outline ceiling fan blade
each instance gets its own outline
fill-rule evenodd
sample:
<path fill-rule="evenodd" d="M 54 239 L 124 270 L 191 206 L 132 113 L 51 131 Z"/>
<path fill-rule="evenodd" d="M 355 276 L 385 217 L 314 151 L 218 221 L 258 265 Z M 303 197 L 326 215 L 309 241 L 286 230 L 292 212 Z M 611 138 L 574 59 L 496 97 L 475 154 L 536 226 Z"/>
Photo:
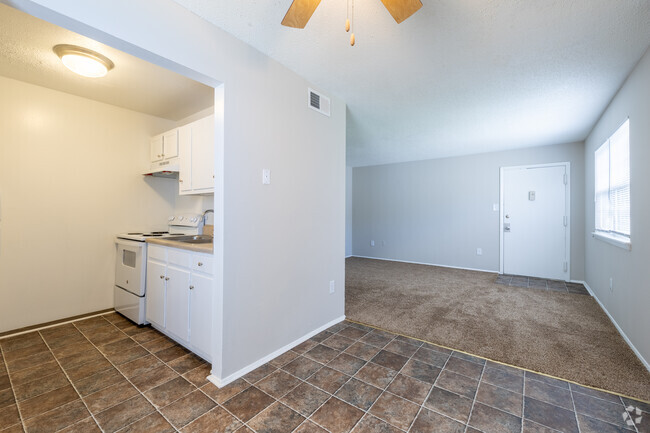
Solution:
<path fill-rule="evenodd" d="M 321 0 L 293 0 L 293 1 L 281 24 L 288 27 L 300 28 L 304 28 L 319 4 Z"/>
<path fill-rule="evenodd" d="M 393 17 L 398 24 L 402 22 L 408 18 L 423 6 L 420 0 L 381 0 L 384 5 L 389 12 Z"/>

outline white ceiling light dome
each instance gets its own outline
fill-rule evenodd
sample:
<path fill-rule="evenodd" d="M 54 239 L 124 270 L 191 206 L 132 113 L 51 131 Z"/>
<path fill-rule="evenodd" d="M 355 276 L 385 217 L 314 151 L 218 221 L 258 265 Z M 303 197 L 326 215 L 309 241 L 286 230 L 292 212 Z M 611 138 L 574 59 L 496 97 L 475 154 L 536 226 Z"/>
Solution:
<path fill-rule="evenodd" d="M 86 77 L 95 78 L 103 77 L 114 67 L 114 63 L 108 58 L 97 52 L 81 47 L 73 45 L 61 44 L 53 47 L 53 51 L 58 55 L 64 65 L 73 72 Z"/>

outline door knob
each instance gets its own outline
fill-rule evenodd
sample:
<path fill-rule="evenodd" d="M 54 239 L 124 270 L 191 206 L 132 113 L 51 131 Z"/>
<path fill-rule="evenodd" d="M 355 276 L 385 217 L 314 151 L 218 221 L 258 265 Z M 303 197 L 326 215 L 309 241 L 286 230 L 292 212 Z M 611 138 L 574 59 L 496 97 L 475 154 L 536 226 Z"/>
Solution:
<path fill-rule="evenodd" d="M 168 281 L 170 278 L 169 277 L 165 277 L 165 281 Z"/>
<path fill-rule="evenodd" d="M 193 290 L 194 288 L 193 284 L 192 286 L 191 284 L 189 287 L 190 290 Z"/>
<path fill-rule="evenodd" d="M 160 275 L 160 279 L 164 279 L 164 275 Z"/>
<path fill-rule="evenodd" d="M 506 214 L 505 217 L 507 219 L 511 218 L 510 217 L 509 214 Z"/>

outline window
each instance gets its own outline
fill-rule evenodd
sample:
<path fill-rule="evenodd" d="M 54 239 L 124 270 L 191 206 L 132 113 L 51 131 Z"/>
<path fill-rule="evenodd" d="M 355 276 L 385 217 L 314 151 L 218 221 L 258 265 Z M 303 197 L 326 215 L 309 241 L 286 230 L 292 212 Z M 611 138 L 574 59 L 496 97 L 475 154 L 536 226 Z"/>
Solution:
<path fill-rule="evenodd" d="M 630 240 L 630 171 L 629 134 L 629 118 L 608 140 L 595 151 L 595 235 L 601 238 L 608 237 L 622 243 L 624 247 L 628 247 Z"/>

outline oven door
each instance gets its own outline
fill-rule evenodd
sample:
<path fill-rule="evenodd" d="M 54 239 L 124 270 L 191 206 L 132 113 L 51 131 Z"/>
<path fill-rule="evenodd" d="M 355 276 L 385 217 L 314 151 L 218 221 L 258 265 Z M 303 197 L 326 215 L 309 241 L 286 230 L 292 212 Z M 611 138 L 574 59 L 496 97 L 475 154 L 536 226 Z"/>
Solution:
<path fill-rule="evenodd" d="M 120 239 L 116 240 L 117 249 L 115 279 L 115 285 L 122 288 L 135 295 L 141 297 L 145 295 L 146 251 L 146 243 Z"/>

